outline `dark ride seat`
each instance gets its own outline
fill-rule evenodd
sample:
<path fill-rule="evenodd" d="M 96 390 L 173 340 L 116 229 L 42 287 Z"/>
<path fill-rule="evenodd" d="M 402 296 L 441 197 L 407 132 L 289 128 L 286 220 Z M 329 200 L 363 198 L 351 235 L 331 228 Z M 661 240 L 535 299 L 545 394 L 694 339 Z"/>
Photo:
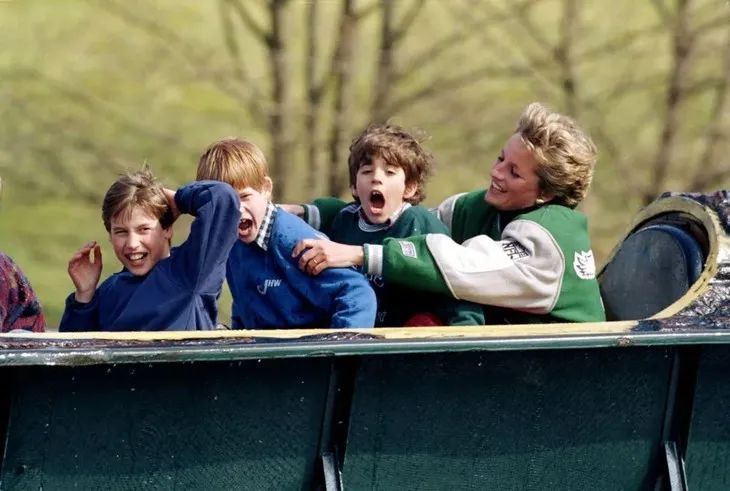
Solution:
<path fill-rule="evenodd" d="M 702 235 L 698 225 L 688 221 L 660 219 L 650 222 L 629 235 L 615 252 L 612 258 L 599 275 L 600 288 L 608 320 L 633 320 L 649 317 L 659 312 L 683 296 L 702 273 L 706 254 L 706 236 Z"/>

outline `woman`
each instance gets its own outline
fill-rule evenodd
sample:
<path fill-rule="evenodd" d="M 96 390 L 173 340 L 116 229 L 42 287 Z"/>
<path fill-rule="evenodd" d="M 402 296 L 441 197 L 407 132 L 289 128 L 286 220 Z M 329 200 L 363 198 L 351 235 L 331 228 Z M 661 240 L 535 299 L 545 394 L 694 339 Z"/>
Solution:
<path fill-rule="evenodd" d="M 571 118 L 551 111 L 537 102 L 528 106 L 520 118 L 515 132 L 507 141 L 491 169 L 491 183 L 488 189 L 453 196 L 444 201 L 437 209 L 439 217 L 449 228 L 453 238 L 437 234 L 386 240 L 383 245 L 347 246 L 323 240 L 306 240 L 299 243 L 292 254 L 300 256 L 300 267 L 312 274 L 317 274 L 327 267 L 360 265 L 367 274 L 383 274 L 385 279 L 415 289 L 445 293 L 484 305 L 487 323 L 581 322 L 606 320 L 595 275 L 595 265 L 588 235 L 586 217 L 574 209 L 587 194 L 596 160 L 596 147 L 590 138 Z"/>
<path fill-rule="evenodd" d="M 39 302 L 27 278 L 10 257 L 0 251 L 0 332 L 7 332 L 18 329 L 40 332 L 45 331 L 45 319 Z M 3 185 L 0 178 L 0 190 Z"/>

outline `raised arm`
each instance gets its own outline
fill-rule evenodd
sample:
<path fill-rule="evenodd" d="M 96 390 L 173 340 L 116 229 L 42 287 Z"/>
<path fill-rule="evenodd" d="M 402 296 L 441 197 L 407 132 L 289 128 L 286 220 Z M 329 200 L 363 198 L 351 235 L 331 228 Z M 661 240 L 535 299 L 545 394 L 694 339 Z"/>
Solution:
<path fill-rule="evenodd" d="M 75 287 L 75 291 L 66 299 L 64 312 L 59 327 L 59 332 L 97 331 L 101 329 L 98 312 L 98 299 L 96 293 L 97 287 L 103 267 L 101 251 L 100 247 L 94 240 L 83 246 L 73 255 L 68 264 L 68 273 Z"/>
<path fill-rule="evenodd" d="M 180 212 L 195 216 L 188 238 L 175 252 L 172 258 L 177 276 L 185 286 L 200 292 L 216 292 L 220 287 L 221 276 L 210 274 L 217 268 L 225 268 L 225 263 L 232 247 L 237 239 L 237 229 L 240 218 L 239 199 L 232 187 L 225 183 L 216 181 L 197 181 L 181 188 L 175 193 L 175 203 Z"/>

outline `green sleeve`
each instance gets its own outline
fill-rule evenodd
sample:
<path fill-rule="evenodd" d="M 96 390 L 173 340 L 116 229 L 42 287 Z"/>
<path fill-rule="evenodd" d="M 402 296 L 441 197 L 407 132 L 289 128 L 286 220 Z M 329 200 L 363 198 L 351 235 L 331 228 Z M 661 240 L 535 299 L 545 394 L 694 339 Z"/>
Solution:
<path fill-rule="evenodd" d="M 337 215 L 348 203 L 337 198 L 331 197 L 325 197 L 313 200 L 311 204 L 303 204 L 304 210 L 303 220 L 311 226 L 325 233 L 329 233 L 333 221 Z M 312 211 L 312 207 L 316 208 L 318 212 L 318 216 L 314 217 Z"/>
<path fill-rule="evenodd" d="M 453 296 L 429 250 L 426 240 L 427 235 L 418 235 L 406 239 L 392 238 L 385 239 L 383 243 L 382 272 L 386 282 L 390 282 L 414 289 L 439 293 L 446 295 Z"/>

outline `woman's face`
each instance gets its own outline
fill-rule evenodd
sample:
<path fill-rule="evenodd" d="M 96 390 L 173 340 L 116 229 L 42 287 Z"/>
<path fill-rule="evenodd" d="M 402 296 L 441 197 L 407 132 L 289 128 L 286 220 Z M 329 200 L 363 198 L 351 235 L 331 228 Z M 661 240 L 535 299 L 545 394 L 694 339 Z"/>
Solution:
<path fill-rule="evenodd" d="M 547 202 L 549 197 L 542 195 L 539 188 L 539 178 L 536 172 L 537 164 L 532 154 L 524 144 L 518 134 L 513 134 L 507 141 L 496 160 L 491 171 L 491 184 L 485 195 L 485 201 L 499 210 L 506 211 L 517 210 L 534 206 L 538 197 L 543 198 Z"/>

